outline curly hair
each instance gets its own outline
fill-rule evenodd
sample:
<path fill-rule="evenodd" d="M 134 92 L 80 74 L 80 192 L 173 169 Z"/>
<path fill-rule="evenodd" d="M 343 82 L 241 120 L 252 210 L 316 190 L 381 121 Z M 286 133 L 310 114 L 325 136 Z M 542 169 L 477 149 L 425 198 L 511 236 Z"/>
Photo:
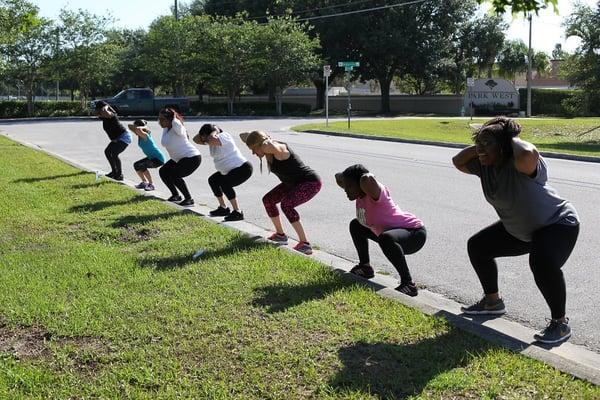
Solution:
<path fill-rule="evenodd" d="M 360 164 L 356 164 L 346 168 L 342 173 L 342 177 L 350 179 L 358 184 L 360 184 L 360 180 L 363 175 L 369 173 L 369 171 L 364 165 Z"/>
<path fill-rule="evenodd" d="M 503 116 L 498 116 L 484 123 L 480 129 L 473 134 L 472 138 L 474 141 L 477 139 L 478 135 L 484 132 L 490 133 L 498 142 L 501 149 L 502 156 L 505 160 L 510 158 L 513 156 L 512 143 L 512 139 L 516 137 L 520 134 L 522 129 L 520 124 L 519 124 L 513 119 Z"/>

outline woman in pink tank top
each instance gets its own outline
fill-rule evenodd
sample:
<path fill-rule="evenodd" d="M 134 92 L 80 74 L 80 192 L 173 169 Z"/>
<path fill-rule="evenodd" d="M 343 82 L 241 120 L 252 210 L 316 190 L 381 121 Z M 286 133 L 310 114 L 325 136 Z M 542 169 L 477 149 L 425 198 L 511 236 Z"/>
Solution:
<path fill-rule="evenodd" d="M 368 244 L 369 239 L 378 243 L 384 254 L 400 274 L 400 285 L 395 289 L 409 296 L 415 296 L 419 293 L 413 281 L 405 258 L 405 254 L 414 254 L 422 248 L 426 240 L 426 231 L 422 221 L 410 213 L 401 210 L 393 200 L 387 188 L 379 182 L 375 178 L 362 164 L 356 164 L 335 175 L 337 184 L 344 189 L 349 200 L 355 200 L 357 217 L 350 222 L 350 233 L 359 257 L 359 263 L 349 272 L 368 279 L 374 277 L 374 270 L 370 264 Z"/>

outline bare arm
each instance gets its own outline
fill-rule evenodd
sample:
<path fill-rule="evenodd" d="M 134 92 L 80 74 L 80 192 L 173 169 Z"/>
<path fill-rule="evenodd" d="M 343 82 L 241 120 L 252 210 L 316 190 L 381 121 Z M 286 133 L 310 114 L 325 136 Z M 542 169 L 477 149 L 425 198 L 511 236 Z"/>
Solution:
<path fill-rule="evenodd" d="M 360 181 L 360 186 L 361 190 L 374 200 L 378 201 L 381 193 L 381 189 L 375 177 L 370 172 L 361 176 Z"/>
<path fill-rule="evenodd" d="M 222 146 L 221 140 L 219 139 L 218 135 L 214 132 L 213 132 L 208 136 L 207 143 L 210 146 Z"/>
<path fill-rule="evenodd" d="M 100 111 L 99 114 L 101 118 L 111 118 L 115 115 L 114 111 L 109 105 L 105 105 Z"/>
<path fill-rule="evenodd" d="M 462 150 L 451 159 L 455 167 L 462 172 L 469 174 L 472 174 L 467 167 L 468 162 L 477 157 L 477 154 L 475 148 L 475 144 Z"/>
<path fill-rule="evenodd" d="M 535 146 L 532 144 L 515 137 L 512 140 L 512 144 L 515 168 L 520 172 L 529 176 L 533 175 L 537 170 L 539 158 L 539 153 Z"/>
<path fill-rule="evenodd" d="M 290 157 L 290 153 L 286 145 L 275 141 L 270 140 L 266 140 L 261 146 L 265 154 L 270 154 L 278 160 L 282 161 L 287 159 Z"/>
<path fill-rule="evenodd" d="M 147 129 L 143 127 L 137 126 L 133 124 L 129 124 L 128 127 L 131 131 L 139 137 L 145 140 L 148 138 L 147 131 Z"/>

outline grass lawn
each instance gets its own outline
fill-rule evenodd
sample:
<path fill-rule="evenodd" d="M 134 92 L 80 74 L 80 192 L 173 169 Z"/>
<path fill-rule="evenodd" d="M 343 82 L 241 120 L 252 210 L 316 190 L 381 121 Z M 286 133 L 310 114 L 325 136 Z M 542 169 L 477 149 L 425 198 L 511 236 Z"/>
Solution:
<path fill-rule="evenodd" d="M 472 143 L 471 138 L 472 129 L 469 125 L 474 122 L 480 124 L 489 119 L 474 118 L 473 120 L 452 118 L 445 119 L 439 118 L 404 118 L 392 120 L 358 120 L 351 122 L 351 129 L 347 130 L 347 121 L 330 122 L 328 129 L 324 124 L 307 124 L 294 127 L 295 131 L 316 130 L 390 137 L 458 143 Z M 600 118 L 548 119 L 537 119 L 517 119 L 523 127 L 522 138 L 535 144 L 540 150 L 554 152 L 596 156 L 600 156 Z"/>
<path fill-rule="evenodd" d="M 113 182 L 95 183 L 94 175 L 82 172 L 0 136 L 0 331 L 0 399 L 68 399 L 99 398 L 171 399 L 182 398 L 307 399 L 431 398 L 436 399 L 522 398 L 581 399 L 600 398 L 600 389 L 561 373 L 545 365 L 483 341 L 448 325 L 443 319 L 430 317 L 381 297 L 361 285 L 351 283 L 314 261 L 245 239 L 242 235 L 143 197 Z M 191 255 L 200 247 L 208 251 L 193 263 Z"/>

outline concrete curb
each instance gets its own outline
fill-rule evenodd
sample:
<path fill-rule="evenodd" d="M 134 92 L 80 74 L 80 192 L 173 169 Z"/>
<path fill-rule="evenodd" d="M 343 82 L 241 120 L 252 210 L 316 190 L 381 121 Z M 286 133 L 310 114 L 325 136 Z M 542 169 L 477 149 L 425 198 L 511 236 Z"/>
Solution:
<path fill-rule="evenodd" d="M 320 250 L 314 250 L 313 256 L 306 256 L 318 261 L 348 279 L 366 285 L 382 296 L 399 302 L 409 307 L 415 308 L 428 315 L 444 318 L 452 325 L 516 352 L 550 365 L 559 370 L 596 385 L 600 385 L 600 354 L 591 351 L 582 346 L 567 342 L 555 347 L 540 344 L 533 342 L 533 335 L 537 331 L 504 318 L 466 317 L 460 310 L 461 304 L 436 293 L 421 289 L 417 297 L 410 297 L 393 290 L 398 285 L 397 280 L 387 275 L 377 273 L 373 279 L 366 280 L 349 273 L 350 269 L 354 266 L 354 262 Z M 184 212 L 191 212 L 206 220 L 241 232 L 254 241 L 269 242 L 264 238 L 271 232 L 264 228 L 246 221 L 230 222 L 221 222 L 221 218 L 208 217 L 209 208 L 205 205 L 196 205 L 190 208 L 186 208 L 165 201 L 165 203 Z M 81 170 L 93 173 L 101 172 L 41 147 L 18 139 L 10 134 L 0 133 L 4 136 L 27 147 L 45 153 Z M 159 192 L 141 192 L 133 187 L 136 182 L 124 181 L 122 183 L 140 195 L 163 200 L 169 195 Z M 291 247 L 298 242 L 291 240 L 289 245 L 278 247 L 303 257 Z"/>
<path fill-rule="evenodd" d="M 321 117 L 281 116 L 212 116 L 208 115 L 194 116 L 188 116 L 184 115 L 184 119 L 192 121 L 205 120 L 215 120 L 220 121 L 229 120 L 233 118 L 237 120 L 250 120 L 273 119 L 298 119 L 302 120 L 309 119 L 322 119 Z M 20 118 L 0 119 L 0 125 L 5 124 L 24 123 L 47 122 L 73 122 L 89 120 L 97 120 L 98 118 L 94 116 L 73 116 L 71 117 L 44 117 Z M 156 120 L 159 116 L 155 115 L 146 116 L 142 115 L 140 116 L 119 116 L 119 120 L 132 121 L 136 119 Z"/>
<path fill-rule="evenodd" d="M 323 131 L 319 130 L 306 130 L 304 131 L 297 131 L 299 132 L 324 135 L 329 136 L 349 137 L 354 138 L 372 140 L 404 143 L 424 145 L 453 148 L 464 148 L 470 146 L 465 144 L 442 142 L 407 139 L 379 136 L 374 136 L 358 134 Z M 577 161 L 600 163 L 600 157 L 586 156 L 581 156 L 563 153 L 545 152 L 540 152 L 541 155 L 548 158 L 553 158 Z"/>

